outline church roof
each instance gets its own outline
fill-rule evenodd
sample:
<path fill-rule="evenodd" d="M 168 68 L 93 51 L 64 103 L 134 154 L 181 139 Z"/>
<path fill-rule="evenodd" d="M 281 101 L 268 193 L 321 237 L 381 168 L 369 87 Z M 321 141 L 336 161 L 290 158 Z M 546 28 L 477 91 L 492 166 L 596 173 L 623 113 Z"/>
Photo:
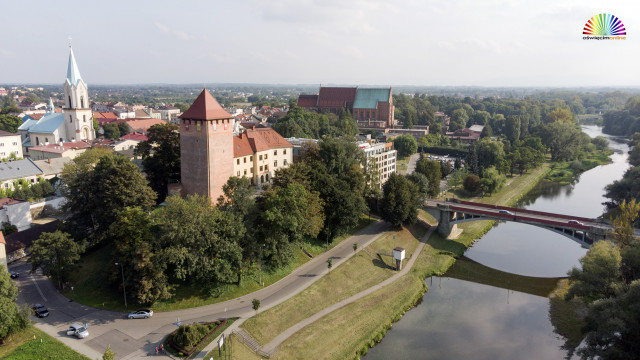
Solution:
<path fill-rule="evenodd" d="M 68 64 L 67 79 L 71 85 L 77 86 L 78 82 L 82 79 L 76 62 L 72 48 L 70 48 L 70 51 Z"/>
<path fill-rule="evenodd" d="M 179 117 L 183 119 L 200 120 L 206 120 L 229 119 L 233 118 L 216 100 L 209 92 L 207 89 L 203 89 L 203 90 L 196 99 L 188 110 Z"/>
<path fill-rule="evenodd" d="M 376 109 L 378 102 L 389 102 L 391 95 L 391 88 L 358 88 L 353 106 L 354 109 Z"/>
<path fill-rule="evenodd" d="M 38 121 L 30 117 L 29 118 L 21 124 L 18 128 L 18 130 L 28 130 L 32 127 L 31 126 L 35 125 Z M 27 117 L 26 115 L 25 117 Z"/>
<path fill-rule="evenodd" d="M 64 115 L 61 113 L 48 113 L 27 129 L 30 133 L 40 133 L 53 134 L 64 122 Z M 23 128 L 21 126 L 19 129 Z"/>

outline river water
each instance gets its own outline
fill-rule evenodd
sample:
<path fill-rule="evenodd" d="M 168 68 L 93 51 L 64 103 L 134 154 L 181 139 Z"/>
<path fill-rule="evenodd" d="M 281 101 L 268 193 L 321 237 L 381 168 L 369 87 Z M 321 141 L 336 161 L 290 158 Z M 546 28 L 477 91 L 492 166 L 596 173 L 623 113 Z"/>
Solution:
<path fill-rule="evenodd" d="M 568 355 L 561 347 L 565 340 L 555 333 L 549 318 L 549 299 L 536 293 L 539 283 L 549 283 L 547 278 L 564 277 L 571 268 L 579 265 L 579 259 L 587 252 L 579 244 L 561 235 L 526 224 L 504 222 L 498 224 L 466 251 L 465 256 L 471 261 L 459 261 L 443 276 L 426 279 L 429 290 L 425 295 L 421 304 L 407 312 L 401 320 L 394 324 L 381 343 L 368 352 L 366 359 L 562 359 Z M 610 144 L 617 152 L 611 156 L 612 164 L 600 166 L 586 172 L 573 185 L 560 185 L 545 181 L 537 185 L 517 206 L 535 210 L 569 214 L 582 217 L 597 217 L 603 213 L 604 187 L 615 180 L 620 179 L 628 167 L 627 159 L 628 145 L 610 139 Z M 583 126 L 583 131 L 592 137 L 605 136 L 597 126 Z M 486 274 L 484 279 L 474 274 Z"/>

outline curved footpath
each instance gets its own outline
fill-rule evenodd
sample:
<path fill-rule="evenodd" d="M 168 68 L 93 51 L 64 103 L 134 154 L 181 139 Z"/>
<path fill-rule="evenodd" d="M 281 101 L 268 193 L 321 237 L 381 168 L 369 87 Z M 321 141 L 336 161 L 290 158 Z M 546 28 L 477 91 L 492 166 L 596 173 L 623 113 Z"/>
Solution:
<path fill-rule="evenodd" d="M 238 327 L 243 321 L 255 314 L 250 301 L 255 298 L 261 300 L 261 310 L 266 310 L 277 305 L 301 292 L 328 272 L 326 260 L 331 257 L 336 267 L 377 239 L 390 228 L 389 224 L 380 221 L 376 221 L 338 244 L 330 250 L 318 256 L 301 266 L 279 281 L 261 290 L 228 301 L 196 308 L 156 313 L 151 319 L 128 320 L 125 313 L 97 309 L 73 302 L 59 293 L 48 279 L 40 274 L 27 274 L 31 266 L 23 261 L 11 264 L 10 269 L 23 274 L 16 282 L 20 290 L 19 297 L 20 301 L 27 304 L 42 303 L 50 309 L 51 316 L 37 321 L 36 326 L 67 345 L 92 359 L 100 358 L 109 344 L 118 359 L 135 359 L 145 357 L 155 353 L 155 347 L 160 345 L 166 335 L 175 329 L 177 322 L 187 323 L 203 321 L 213 321 L 223 318 L 240 317 L 227 331 L 227 333 Z M 66 330 L 71 323 L 88 324 L 90 336 L 84 339 L 71 338 L 66 335 Z M 202 358 L 207 354 L 203 351 L 195 357 Z M 358 250 L 353 252 L 353 243 L 358 243 Z M 213 348 L 217 345 L 213 341 L 208 348 Z"/>

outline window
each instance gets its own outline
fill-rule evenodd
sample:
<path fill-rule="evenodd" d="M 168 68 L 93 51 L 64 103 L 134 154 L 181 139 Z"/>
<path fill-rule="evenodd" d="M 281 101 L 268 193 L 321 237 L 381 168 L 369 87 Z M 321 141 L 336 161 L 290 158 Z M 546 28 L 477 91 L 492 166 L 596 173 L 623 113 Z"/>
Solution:
<path fill-rule="evenodd" d="M 285 158 L 283 161 L 283 166 L 286 166 L 287 165 L 287 161 Z"/>
<path fill-rule="evenodd" d="M 286 155 L 286 149 L 284 149 L 283 152 L 284 155 Z"/>
<path fill-rule="evenodd" d="M 86 122 L 86 115 L 83 115 L 83 122 Z"/>
<path fill-rule="evenodd" d="M 260 166 L 259 169 L 259 171 L 263 171 L 263 166 Z"/>
<path fill-rule="evenodd" d="M 244 173 L 245 177 L 247 175 L 247 171 L 245 168 Z"/>
<path fill-rule="evenodd" d="M 252 168 L 254 167 L 250 168 L 251 173 L 253 174 L 254 172 L 254 168 Z"/>
<path fill-rule="evenodd" d="M 268 154 L 266 154 L 264 155 L 265 161 L 268 157 Z"/>
<path fill-rule="evenodd" d="M 277 156 L 277 150 L 274 150 L 274 156 Z"/>
<path fill-rule="evenodd" d="M 277 167 L 277 160 L 274 160 L 274 168 Z"/>
<path fill-rule="evenodd" d="M 265 171 L 268 171 L 268 165 L 263 166 L 265 167 Z"/>
<path fill-rule="evenodd" d="M 240 171 L 237 171 L 237 175 L 239 178 L 240 174 Z"/>
<path fill-rule="evenodd" d="M 262 155 L 259 155 L 259 160 L 261 161 L 263 157 Z"/>
<path fill-rule="evenodd" d="M 201 131 L 201 124 L 199 123 L 197 123 L 196 128 L 197 131 Z"/>
<path fill-rule="evenodd" d="M 3 147 L 4 145 L 4 143 L 0 143 L 0 147 Z"/>
<path fill-rule="evenodd" d="M 81 108 L 82 108 L 86 107 L 84 105 L 84 99 L 82 95 L 80 99 L 81 99 Z"/>
<path fill-rule="evenodd" d="M 245 156 L 244 158 L 244 163 L 248 162 L 247 161 L 247 159 Z"/>
<path fill-rule="evenodd" d="M 251 155 L 249 159 L 251 161 L 253 161 L 253 156 Z"/>
<path fill-rule="evenodd" d="M 71 100 L 71 96 L 68 97 L 69 103 L 69 108 L 73 107 L 72 106 Z"/>
<path fill-rule="evenodd" d="M 40 145 L 39 138 L 40 137 L 36 137 L 36 144 L 39 145 Z"/>
<path fill-rule="evenodd" d="M 49 142 L 47 137 L 46 139 L 45 137 L 45 143 L 48 143 Z"/>
<path fill-rule="evenodd" d="M 13 142 L 13 145 L 16 146 L 17 146 L 17 142 Z"/>
<path fill-rule="evenodd" d="M 69 116 L 70 123 L 74 122 L 73 121 L 72 115 Z"/>
<path fill-rule="evenodd" d="M 237 165 L 240 165 L 240 159 L 237 159 Z"/>
<path fill-rule="evenodd" d="M 268 183 L 269 179 L 269 174 L 267 173 L 265 177 L 265 178 Z"/>

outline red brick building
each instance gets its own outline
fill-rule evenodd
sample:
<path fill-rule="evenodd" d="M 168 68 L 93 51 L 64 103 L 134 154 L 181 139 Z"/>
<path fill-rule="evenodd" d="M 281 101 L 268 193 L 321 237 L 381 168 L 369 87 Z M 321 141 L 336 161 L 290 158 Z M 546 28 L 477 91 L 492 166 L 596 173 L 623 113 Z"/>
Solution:
<path fill-rule="evenodd" d="M 391 88 L 365 88 L 325 87 L 321 87 L 317 95 L 299 95 L 298 106 L 310 110 L 322 112 L 327 111 L 338 114 L 343 109 L 349 110 L 360 128 L 388 128 L 395 125 L 394 112 L 394 108 Z"/>
<path fill-rule="evenodd" d="M 213 203 L 223 194 L 222 187 L 233 174 L 233 162 L 234 158 L 233 143 L 233 117 L 225 111 L 210 93 L 205 88 L 188 110 L 180 116 L 181 172 L 181 195 L 198 194 L 208 196 Z"/>

